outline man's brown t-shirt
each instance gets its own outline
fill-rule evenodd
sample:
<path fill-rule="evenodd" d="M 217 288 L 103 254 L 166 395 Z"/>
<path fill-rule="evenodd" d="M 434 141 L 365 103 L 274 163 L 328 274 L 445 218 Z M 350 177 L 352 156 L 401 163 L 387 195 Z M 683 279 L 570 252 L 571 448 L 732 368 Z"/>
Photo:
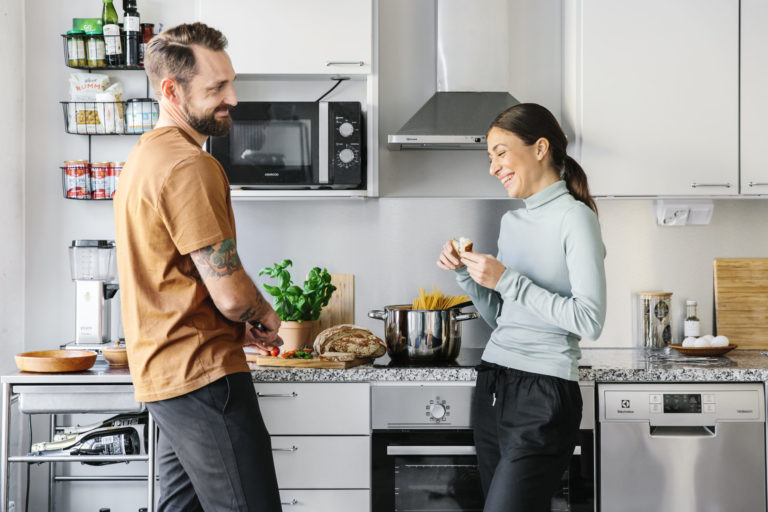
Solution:
<path fill-rule="evenodd" d="M 220 164 L 179 128 L 164 127 L 152 130 L 143 135 L 131 152 L 123 168 L 114 200 L 117 258 L 122 308 L 122 317 L 131 374 L 137 400 L 147 402 L 172 398 L 200 388 L 228 374 L 248 370 L 243 349 L 244 324 L 228 320 L 216 308 L 193 262 L 189 253 L 236 236 L 228 181 Z"/>

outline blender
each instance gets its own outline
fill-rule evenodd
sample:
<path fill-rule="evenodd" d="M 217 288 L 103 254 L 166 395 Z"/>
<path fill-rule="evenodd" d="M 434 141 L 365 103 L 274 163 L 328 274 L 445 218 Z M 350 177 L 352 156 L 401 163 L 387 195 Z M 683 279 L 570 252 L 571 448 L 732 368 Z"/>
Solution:
<path fill-rule="evenodd" d="M 76 332 L 75 345 L 96 344 L 108 343 L 110 339 L 111 300 L 119 289 L 116 281 L 116 271 L 115 242 L 108 240 L 73 240 L 69 250 L 71 277 L 76 285 Z"/>

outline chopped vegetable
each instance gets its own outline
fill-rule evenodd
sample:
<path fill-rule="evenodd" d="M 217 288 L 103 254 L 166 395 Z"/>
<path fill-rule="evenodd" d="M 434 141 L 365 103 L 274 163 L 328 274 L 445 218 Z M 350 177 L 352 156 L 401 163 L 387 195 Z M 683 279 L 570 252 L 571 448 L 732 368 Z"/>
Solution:
<path fill-rule="evenodd" d="M 272 347 L 270 350 L 270 355 L 274 357 L 277 357 L 280 353 L 280 349 L 277 347 Z"/>
<path fill-rule="evenodd" d="M 292 359 L 312 359 L 313 357 L 312 353 L 313 351 L 312 347 L 305 346 L 299 349 L 288 351 L 283 353 L 282 357 Z"/>

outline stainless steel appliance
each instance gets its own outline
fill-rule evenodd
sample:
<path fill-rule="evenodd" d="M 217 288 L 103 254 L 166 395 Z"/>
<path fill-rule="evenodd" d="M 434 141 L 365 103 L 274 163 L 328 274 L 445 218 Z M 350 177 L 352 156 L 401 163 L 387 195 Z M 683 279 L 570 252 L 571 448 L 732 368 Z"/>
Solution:
<path fill-rule="evenodd" d="M 110 342 L 111 314 L 111 306 L 110 301 L 118 291 L 114 242 L 107 240 L 74 240 L 69 248 L 71 279 L 76 283 L 76 332 L 75 345 L 101 344 Z"/>
<path fill-rule="evenodd" d="M 765 399 L 763 383 L 699 384 L 598 384 L 599 418 L 599 453 L 600 510 L 607 512 L 619 511 L 624 512 L 638 511 L 671 512 L 743 511 L 758 512 L 766 510 L 766 464 Z"/>
<path fill-rule="evenodd" d="M 483 502 L 470 419 L 471 398 L 474 391 L 474 382 L 378 382 L 371 385 L 372 427 L 372 512 L 483 511 Z M 569 470 L 564 475 L 562 488 L 552 500 L 552 511 L 594 511 L 592 430 L 586 430 L 582 432 L 586 444 L 578 447 Z M 594 424 L 593 386 L 587 386 L 582 390 L 585 400 L 583 429 Z"/>
<path fill-rule="evenodd" d="M 209 138 L 206 148 L 223 166 L 232 187 L 242 189 L 365 188 L 365 142 L 361 104 L 357 102 L 241 102 L 231 110 L 232 126 L 227 136 Z"/>
<path fill-rule="evenodd" d="M 443 310 L 413 310 L 411 305 L 386 306 L 384 310 L 373 310 L 368 313 L 369 317 L 385 321 L 385 336 L 388 352 L 391 358 L 413 361 L 445 361 L 454 359 L 459 355 L 461 347 L 461 322 L 480 317 L 477 312 L 462 313 L 459 307 Z"/>

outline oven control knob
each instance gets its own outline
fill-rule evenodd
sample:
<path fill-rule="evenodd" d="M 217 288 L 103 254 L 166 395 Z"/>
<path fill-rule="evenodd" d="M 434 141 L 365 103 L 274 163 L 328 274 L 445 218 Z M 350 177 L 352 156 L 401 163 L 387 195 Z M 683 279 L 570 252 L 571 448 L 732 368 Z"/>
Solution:
<path fill-rule="evenodd" d="M 445 409 L 444 405 L 438 404 L 431 404 L 429 411 L 432 419 L 440 420 L 443 419 L 446 413 L 446 409 Z"/>
<path fill-rule="evenodd" d="M 352 124 L 348 122 L 344 122 L 339 126 L 338 131 L 340 135 L 344 137 L 348 137 L 352 135 L 354 132 L 354 128 Z"/>
<path fill-rule="evenodd" d="M 346 164 L 351 162 L 355 159 L 355 155 L 354 151 L 348 148 L 345 148 L 339 152 L 338 156 L 342 163 Z"/>

